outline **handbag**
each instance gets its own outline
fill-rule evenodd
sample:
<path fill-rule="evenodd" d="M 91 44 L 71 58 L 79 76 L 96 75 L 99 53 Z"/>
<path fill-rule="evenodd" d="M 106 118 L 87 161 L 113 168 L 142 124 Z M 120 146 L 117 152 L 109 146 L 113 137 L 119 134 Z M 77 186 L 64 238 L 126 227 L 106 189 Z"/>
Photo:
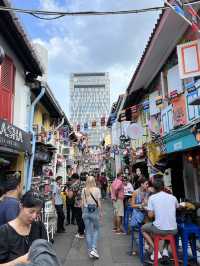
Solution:
<path fill-rule="evenodd" d="M 92 193 L 90 192 L 91 197 L 92 197 L 96 204 L 88 204 L 87 207 L 88 212 L 91 213 L 95 212 L 95 211 L 98 207 L 98 203 L 96 199 L 94 197 Z M 84 191 L 86 202 L 87 204 L 87 200 L 85 190 Z"/>
<path fill-rule="evenodd" d="M 131 221 L 130 225 L 132 226 L 130 227 L 135 227 L 142 223 L 144 220 L 144 213 L 137 209 L 133 209 L 132 214 Z"/>
<path fill-rule="evenodd" d="M 132 212 L 131 223 L 130 222 L 131 227 L 135 227 L 142 223 L 144 220 L 145 216 L 143 212 L 135 208 L 134 208 Z M 138 193 L 137 197 L 136 198 L 136 204 L 141 204 L 142 202 L 142 198 L 141 193 Z"/>

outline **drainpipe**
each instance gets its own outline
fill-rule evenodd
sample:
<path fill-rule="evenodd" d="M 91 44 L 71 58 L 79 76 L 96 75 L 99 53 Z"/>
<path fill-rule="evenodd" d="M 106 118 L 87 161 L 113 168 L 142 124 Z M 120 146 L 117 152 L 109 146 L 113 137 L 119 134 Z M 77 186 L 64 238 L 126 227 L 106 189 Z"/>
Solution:
<path fill-rule="evenodd" d="M 41 90 L 39 94 L 35 99 L 31 105 L 30 119 L 29 124 L 29 132 L 31 133 L 32 137 L 32 154 L 29 161 L 28 168 L 28 172 L 26 184 L 26 191 L 30 190 L 31 187 L 32 177 L 33 166 L 35 153 L 36 139 L 35 132 L 33 130 L 33 123 L 35 107 L 40 100 L 43 96 L 45 93 L 45 87 L 43 86 L 41 86 Z"/>

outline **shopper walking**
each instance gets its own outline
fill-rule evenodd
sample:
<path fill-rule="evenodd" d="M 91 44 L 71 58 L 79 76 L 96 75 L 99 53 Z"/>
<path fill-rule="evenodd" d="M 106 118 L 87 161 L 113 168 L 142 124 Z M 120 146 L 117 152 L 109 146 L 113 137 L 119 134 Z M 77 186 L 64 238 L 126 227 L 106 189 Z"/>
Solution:
<path fill-rule="evenodd" d="M 73 225 L 75 224 L 74 207 L 75 199 L 73 191 L 70 185 L 66 190 L 66 206 L 67 218 L 66 225 L 73 224 Z"/>
<path fill-rule="evenodd" d="M 111 197 L 113 204 L 113 210 L 114 214 L 113 221 L 113 231 L 117 233 L 115 234 L 122 234 L 124 233 L 122 227 L 122 218 L 124 215 L 124 202 L 123 204 L 124 196 L 124 191 L 123 176 L 121 172 L 119 172 L 116 177 L 111 186 Z"/>
<path fill-rule="evenodd" d="M 71 188 L 74 194 L 74 214 L 78 228 L 78 231 L 76 235 L 74 236 L 77 238 L 84 238 L 84 233 L 85 227 L 84 222 L 82 218 L 81 193 L 84 186 L 84 183 L 80 181 L 79 175 L 75 173 L 71 176 L 72 183 Z"/>
<path fill-rule="evenodd" d="M 21 195 L 22 190 L 20 185 L 21 181 L 21 179 L 20 175 L 17 171 L 16 173 L 11 175 L 7 175 L 3 177 L 1 186 L 4 194 L 3 195 L 2 199 L 0 202 L 0 226 L 16 218 L 19 213 L 20 208 L 19 205 L 19 199 Z"/>
<path fill-rule="evenodd" d="M 89 176 L 86 181 L 86 185 L 82 192 L 82 199 L 83 215 L 83 219 L 85 224 L 86 238 L 88 250 L 89 257 L 93 258 L 99 258 L 99 255 L 97 251 L 97 241 L 99 237 L 99 224 L 100 216 L 102 216 L 102 211 L 100 199 L 101 198 L 101 194 L 100 190 L 96 185 L 95 179 L 93 176 Z"/>
<path fill-rule="evenodd" d="M 102 199 L 106 199 L 107 191 L 108 183 L 105 173 L 101 173 L 100 179 L 99 180 L 100 184 L 101 192 Z"/>
<path fill-rule="evenodd" d="M 57 176 L 56 179 L 56 183 L 54 184 L 53 193 L 53 203 L 55 207 L 57 214 L 57 233 L 61 233 L 65 232 L 64 223 L 65 217 L 63 209 L 63 201 L 62 197 L 61 192 L 62 176 Z"/>

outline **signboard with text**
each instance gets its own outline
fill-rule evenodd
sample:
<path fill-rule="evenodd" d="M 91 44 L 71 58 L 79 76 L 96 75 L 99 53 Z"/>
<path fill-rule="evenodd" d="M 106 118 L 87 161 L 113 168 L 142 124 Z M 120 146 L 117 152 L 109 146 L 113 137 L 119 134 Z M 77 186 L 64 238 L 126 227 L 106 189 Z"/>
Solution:
<path fill-rule="evenodd" d="M 200 40 L 196 40 L 194 41 L 185 43 L 177 46 L 178 57 L 178 61 L 179 67 L 180 78 L 183 79 L 191 77 L 199 76 L 200 74 Z"/>
<path fill-rule="evenodd" d="M 0 146 L 11 148 L 18 151 L 25 152 L 31 154 L 31 135 L 27 133 L 19 128 L 18 128 L 4 120 L 0 119 Z"/>

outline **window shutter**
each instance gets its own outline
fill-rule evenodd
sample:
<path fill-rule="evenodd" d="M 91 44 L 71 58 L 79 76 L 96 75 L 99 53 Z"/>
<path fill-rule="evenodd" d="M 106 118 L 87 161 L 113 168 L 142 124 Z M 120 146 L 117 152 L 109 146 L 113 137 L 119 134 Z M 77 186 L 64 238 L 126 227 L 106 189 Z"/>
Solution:
<path fill-rule="evenodd" d="M 14 94 L 14 87 L 15 71 L 15 67 L 13 63 L 12 59 L 6 56 L 1 66 L 0 67 L 0 118 L 4 119 L 10 122 L 12 122 L 13 115 L 13 111 L 14 99 L 13 100 Z"/>

